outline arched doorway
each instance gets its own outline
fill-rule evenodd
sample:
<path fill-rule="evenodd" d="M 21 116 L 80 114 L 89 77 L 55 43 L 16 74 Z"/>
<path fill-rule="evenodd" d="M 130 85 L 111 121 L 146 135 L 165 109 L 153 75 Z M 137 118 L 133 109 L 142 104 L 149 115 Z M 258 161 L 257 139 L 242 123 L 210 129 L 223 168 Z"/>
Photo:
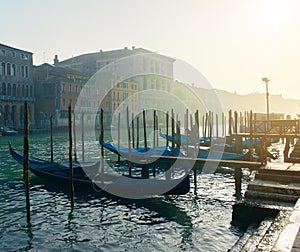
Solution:
<path fill-rule="evenodd" d="M 13 105 L 11 111 L 11 116 L 12 126 L 15 127 L 17 126 L 16 117 L 17 109 L 16 105 Z"/>
<path fill-rule="evenodd" d="M 3 118 L 4 114 L 3 113 L 3 108 L 1 104 L 0 106 L 0 128 L 3 127 Z"/>
<path fill-rule="evenodd" d="M 9 105 L 5 105 L 4 110 L 4 126 L 9 126 L 10 122 L 10 116 L 11 118 L 10 113 L 10 107 Z"/>
<path fill-rule="evenodd" d="M 20 106 L 20 112 L 19 117 L 20 115 L 19 119 L 20 123 L 20 127 L 23 127 L 24 125 L 24 106 L 22 106 L 24 105 Z"/>

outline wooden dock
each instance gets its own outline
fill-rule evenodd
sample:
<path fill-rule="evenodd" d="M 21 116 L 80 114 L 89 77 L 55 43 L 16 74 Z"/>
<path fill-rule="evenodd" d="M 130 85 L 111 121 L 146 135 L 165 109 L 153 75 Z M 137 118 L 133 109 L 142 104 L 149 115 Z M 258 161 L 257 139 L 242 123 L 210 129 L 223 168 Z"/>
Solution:
<path fill-rule="evenodd" d="M 265 224 L 260 225 L 255 232 L 251 235 L 241 244 L 237 243 L 230 251 L 278 251 L 282 252 L 295 251 L 300 251 L 300 231 L 299 233 L 300 224 L 300 164 L 290 163 L 280 163 L 270 162 L 256 171 L 255 179 L 249 183 L 243 201 L 235 205 L 235 209 L 239 209 L 234 214 L 239 216 L 249 215 L 253 210 L 259 208 L 263 211 L 277 210 L 278 212 L 274 217 L 274 219 L 266 228 Z"/>
<path fill-rule="evenodd" d="M 255 180 L 249 182 L 247 190 L 245 194 L 245 199 L 251 199 L 274 200 L 280 202 L 288 202 L 295 203 L 300 196 L 300 164 L 290 163 L 277 163 L 268 163 L 266 166 L 259 169 L 258 170 L 255 176 Z"/>

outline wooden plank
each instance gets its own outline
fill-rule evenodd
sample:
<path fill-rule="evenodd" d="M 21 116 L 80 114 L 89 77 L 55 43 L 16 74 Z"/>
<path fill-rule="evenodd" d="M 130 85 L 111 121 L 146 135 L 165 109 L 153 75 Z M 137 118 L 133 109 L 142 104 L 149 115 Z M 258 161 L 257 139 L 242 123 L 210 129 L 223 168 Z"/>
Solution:
<path fill-rule="evenodd" d="M 159 159 L 161 160 L 165 160 L 171 162 L 173 162 L 177 160 L 183 161 L 187 161 L 202 162 L 217 163 L 221 165 L 228 165 L 226 166 L 233 165 L 238 166 L 243 165 L 247 167 L 252 166 L 250 167 L 261 168 L 261 163 L 259 162 L 248 161 L 238 160 L 223 160 L 211 159 L 199 158 L 181 157 L 167 156 L 169 157 L 164 156 L 160 156 L 154 155 L 148 158 L 150 159 L 148 160 L 139 160 L 142 162 L 149 162 L 149 160 L 151 161 L 153 162 Z"/>

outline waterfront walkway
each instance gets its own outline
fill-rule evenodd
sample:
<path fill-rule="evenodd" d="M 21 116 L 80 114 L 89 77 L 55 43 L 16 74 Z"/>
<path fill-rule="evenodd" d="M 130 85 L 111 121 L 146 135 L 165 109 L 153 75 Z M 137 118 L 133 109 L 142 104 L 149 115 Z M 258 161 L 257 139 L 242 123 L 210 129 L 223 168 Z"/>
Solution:
<path fill-rule="evenodd" d="M 291 203 L 293 207 L 290 215 L 280 232 L 273 247 L 272 251 L 285 252 L 291 251 L 296 252 L 300 251 L 300 198 L 300 164 L 292 163 L 282 163 L 270 162 L 264 167 L 258 170 L 254 181 L 252 181 L 248 184 L 248 188 L 245 194 L 245 199 L 249 201 L 261 200 L 262 202 L 273 201 L 278 205 L 278 210 L 284 203 Z"/>

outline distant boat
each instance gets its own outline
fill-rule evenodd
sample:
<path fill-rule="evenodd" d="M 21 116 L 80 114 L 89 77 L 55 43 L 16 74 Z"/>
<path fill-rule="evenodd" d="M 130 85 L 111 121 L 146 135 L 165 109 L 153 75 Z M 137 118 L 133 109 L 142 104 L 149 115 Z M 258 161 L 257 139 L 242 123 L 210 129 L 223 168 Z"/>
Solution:
<path fill-rule="evenodd" d="M 133 159 L 139 160 L 140 159 L 145 159 L 154 155 L 157 156 L 172 156 L 172 148 L 168 146 L 158 146 L 154 148 L 152 147 L 147 147 L 147 151 L 144 147 L 138 148 L 132 148 L 129 152 L 129 148 L 128 148 L 121 146 L 119 147 L 109 142 L 104 142 L 103 145 L 106 149 L 116 154 L 119 154 L 125 158 L 130 156 L 132 160 Z M 174 156 L 183 156 L 183 155 L 178 148 L 174 148 Z"/>
<path fill-rule="evenodd" d="M 140 160 L 150 158 L 154 153 L 153 148 L 148 147 L 147 153 L 144 148 L 134 148 L 129 153 L 129 149 L 125 147 L 119 147 L 120 153 L 118 151 L 118 146 L 112 144 L 108 142 L 104 142 L 103 145 L 105 148 L 117 154 L 119 153 L 122 157 L 138 162 Z M 240 153 L 240 154 L 232 152 L 225 152 L 217 150 L 211 149 L 208 147 L 200 147 L 199 154 L 198 152 L 197 158 L 207 159 L 224 160 L 244 160 L 247 156 L 247 152 Z M 156 155 L 162 157 L 168 157 L 172 156 L 172 152 L 170 146 L 161 146 L 156 148 Z M 184 157 L 185 155 L 178 148 L 174 148 L 174 156 L 180 156 Z M 190 157 L 194 151 L 194 146 L 189 146 L 188 151 Z M 187 149 L 186 152 L 187 154 Z"/>
<path fill-rule="evenodd" d="M 128 195 L 137 198 L 144 197 L 148 197 L 161 194 L 166 195 L 182 195 L 188 193 L 190 189 L 190 183 L 188 174 L 183 177 L 169 180 L 152 178 L 150 179 L 145 179 L 109 173 L 99 173 L 100 161 L 94 162 L 73 162 L 73 172 L 74 176 L 73 179 L 75 187 L 86 186 L 93 188 L 97 191 L 107 192 L 118 196 L 120 192 L 126 191 Z M 65 162 L 57 163 L 48 161 L 31 156 L 29 159 L 29 169 L 36 175 L 56 184 L 60 183 L 64 184 L 70 180 L 70 173 L 69 162 Z M 10 154 L 18 163 L 23 164 L 23 155 L 13 149 L 10 143 Z"/>
<path fill-rule="evenodd" d="M 248 152 L 239 153 L 216 150 L 212 148 L 201 148 L 200 146 L 199 152 L 197 156 L 197 158 L 205 159 L 224 160 L 244 160 L 248 158 L 249 154 Z M 193 153 L 195 148 L 196 147 L 190 146 L 188 149 L 189 153 Z"/>
<path fill-rule="evenodd" d="M 49 133 L 50 131 L 50 129 L 30 129 L 30 133 L 33 134 L 38 134 Z"/>
<path fill-rule="evenodd" d="M 218 144 L 213 141 L 218 140 L 218 138 L 216 137 L 212 137 L 212 141 L 214 145 L 219 145 L 221 148 L 221 145 L 224 149 L 224 151 L 230 152 L 234 152 L 235 148 L 235 142 L 229 142 L 227 138 L 226 140 L 226 144 L 224 145 Z M 190 136 L 186 137 L 188 136 L 181 134 L 180 136 L 180 140 L 181 144 L 185 145 L 187 144 L 192 145 L 194 142 Z M 250 139 L 248 138 L 242 141 L 242 146 L 243 148 L 247 148 L 249 147 Z M 253 147 L 260 144 L 260 139 L 258 138 L 253 138 L 252 141 L 252 145 Z M 210 138 L 208 137 L 200 137 L 199 140 L 200 145 L 206 141 L 210 141 Z M 170 135 L 167 136 L 167 135 L 161 132 L 160 131 L 160 136 L 166 139 L 168 138 L 169 141 L 172 141 L 172 136 Z M 177 142 L 177 134 L 174 134 L 174 141 Z"/>
<path fill-rule="evenodd" d="M 2 137 L 3 136 L 11 136 L 19 134 L 18 133 L 18 131 L 7 128 L 1 128 Z"/>

